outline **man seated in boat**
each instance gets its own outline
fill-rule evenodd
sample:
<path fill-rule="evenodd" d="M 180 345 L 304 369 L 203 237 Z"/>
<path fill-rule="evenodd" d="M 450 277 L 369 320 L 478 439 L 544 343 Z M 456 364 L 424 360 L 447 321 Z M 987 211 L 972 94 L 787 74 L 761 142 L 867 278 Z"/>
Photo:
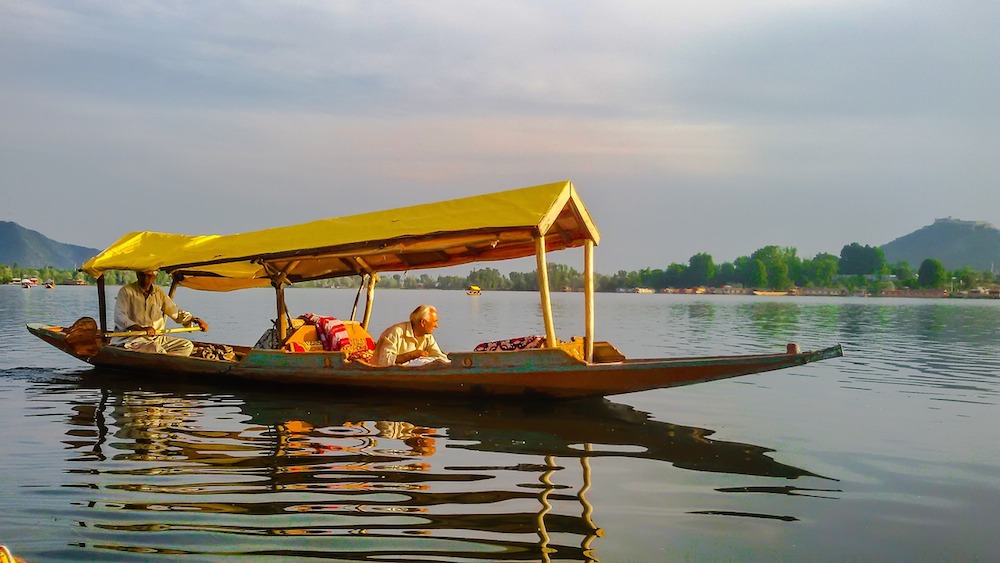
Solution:
<path fill-rule="evenodd" d="M 435 308 L 429 305 L 420 305 L 410 315 L 408 320 L 391 326 L 382 333 L 376 345 L 375 356 L 376 363 L 381 366 L 404 365 L 421 365 L 437 360 L 449 362 L 447 355 L 441 351 L 433 336 L 434 331 L 438 325 L 438 314 Z"/>
<path fill-rule="evenodd" d="M 112 340 L 113 345 L 143 352 L 190 356 L 194 348 L 193 343 L 189 340 L 163 334 L 166 328 L 166 317 L 169 317 L 179 324 L 189 327 L 196 323 L 203 331 L 208 331 L 208 323 L 188 312 L 181 310 L 162 288 L 155 284 L 156 270 L 136 271 L 137 281 L 122 287 L 117 296 L 115 311 L 115 331 L 143 332 L 143 335 L 117 337 Z"/>

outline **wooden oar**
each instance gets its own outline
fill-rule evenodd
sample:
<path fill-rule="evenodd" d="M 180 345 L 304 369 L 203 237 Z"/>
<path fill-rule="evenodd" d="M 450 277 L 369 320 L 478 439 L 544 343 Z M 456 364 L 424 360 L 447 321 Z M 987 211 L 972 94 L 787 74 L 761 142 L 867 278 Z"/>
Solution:
<path fill-rule="evenodd" d="M 154 332 L 154 335 L 161 335 L 170 333 L 202 331 L 199 326 L 193 326 L 191 327 L 182 327 L 162 330 Z M 149 335 L 146 331 L 130 331 L 110 332 L 104 333 L 104 337 L 116 337 L 139 336 Z"/>
<path fill-rule="evenodd" d="M 144 331 L 126 331 L 102 333 L 96 321 L 89 317 L 83 317 L 74 322 L 66 334 L 65 340 L 74 355 L 82 357 L 91 357 L 98 352 L 104 338 L 108 337 L 129 336 L 142 336 L 148 334 Z M 153 335 L 159 335 L 177 332 L 187 332 L 200 331 L 201 327 L 195 326 L 193 327 L 183 327 L 158 331 Z"/>

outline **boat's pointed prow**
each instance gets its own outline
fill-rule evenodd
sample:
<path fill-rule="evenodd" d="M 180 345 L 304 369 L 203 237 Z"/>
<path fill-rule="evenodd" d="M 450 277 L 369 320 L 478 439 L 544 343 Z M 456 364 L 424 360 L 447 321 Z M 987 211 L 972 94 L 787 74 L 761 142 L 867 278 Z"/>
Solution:
<path fill-rule="evenodd" d="M 836 344 L 836 345 L 820 350 L 816 351 L 814 358 L 809 361 L 816 361 L 840 357 L 844 355 L 842 344 Z"/>

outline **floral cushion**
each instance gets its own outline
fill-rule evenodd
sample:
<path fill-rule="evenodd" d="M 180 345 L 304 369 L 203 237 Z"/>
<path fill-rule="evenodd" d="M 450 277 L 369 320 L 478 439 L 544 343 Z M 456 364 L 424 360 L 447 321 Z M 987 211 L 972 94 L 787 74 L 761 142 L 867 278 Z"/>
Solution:
<path fill-rule="evenodd" d="M 526 336 L 488 342 L 480 343 L 473 350 L 477 352 L 504 351 L 544 348 L 546 341 L 545 335 L 531 335 Z"/>

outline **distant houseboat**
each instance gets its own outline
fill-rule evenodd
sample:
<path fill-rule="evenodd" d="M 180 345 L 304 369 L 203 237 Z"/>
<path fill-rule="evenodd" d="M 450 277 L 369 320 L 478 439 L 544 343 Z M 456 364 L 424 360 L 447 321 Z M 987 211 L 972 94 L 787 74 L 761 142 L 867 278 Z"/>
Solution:
<path fill-rule="evenodd" d="M 1000 288 L 994 288 L 990 289 L 982 287 L 977 287 L 969 290 L 965 295 L 967 298 L 978 299 L 992 298 L 993 299 L 1000 299 Z"/>
<path fill-rule="evenodd" d="M 475 285 L 471 285 L 467 287 L 466 291 L 468 295 L 480 295 L 481 293 L 481 288 Z"/>

